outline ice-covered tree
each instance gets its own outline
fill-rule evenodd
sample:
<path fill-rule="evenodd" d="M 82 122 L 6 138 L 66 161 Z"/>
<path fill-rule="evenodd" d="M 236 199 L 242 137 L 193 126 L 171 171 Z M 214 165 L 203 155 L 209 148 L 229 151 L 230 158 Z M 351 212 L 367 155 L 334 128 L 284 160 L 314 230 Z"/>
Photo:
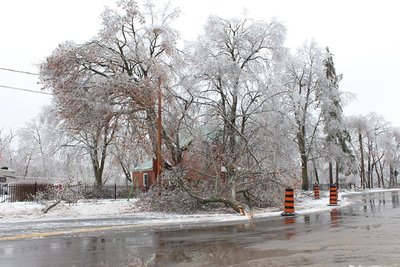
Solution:
<path fill-rule="evenodd" d="M 387 184 L 389 188 L 398 187 L 398 180 L 397 178 L 399 174 L 400 166 L 400 130 L 396 128 L 393 128 L 387 131 L 388 134 L 384 137 L 386 142 L 385 143 L 385 160 L 388 164 L 389 170 L 385 172 L 389 177 Z M 384 175 L 382 171 L 381 176 L 382 187 L 384 185 Z M 384 163 L 380 165 L 383 170 Z M 378 180 L 379 182 L 379 175 Z"/>
<path fill-rule="evenodd" d="M 11 130 L 9 133 L 5 133 L 4 129 L 0 129 L 0 163 L 1 167 L 5 167 L 7 166 L 12 167 L 13 155 L 13 146 L 12 148 L 13 139 L 15 138 L 15 134 L 13 134 Z"/>
<path fill-rule="evenodd" d="M 169 26 L 179 13 L 168 5 L 159 8 L 149 1 L 141 3 L 130 0 L 120 0 L 117 9 L 107 8 L 102 15 L 103 25 L 98 35 L 89 42 L 82 44 L 68 42 L 61 44 L 41 66 L 41 81 L 47 89 L 51 90 L 54 94 L 59 116 L 63 119 L 65 128 L 72 133 L 78 143 L 86 147 L 92 162 L 98 187 L 102 182 L 102 175 L 108 152 L 108 147 L 112 142 L 121 121 L 126 120 L 134 122 L 136 126 L 147 132 L 146 138 L 150 138 L 154 154 L 156 147 L 156 117 L 157 90 L 168 83 L 168 71 L 172 58 L 176 51 L 175 46 L 177 35 L 176 31 Z"/>
<path fill-rule="evenodd" d="M 353 156 L 348 146 L 350 136 L 345 128 L 345 124 L 343 118 L 343 102 L 339 88 L 339 83 L 342 79 L 342 75 L 337 75 L 333 60 L 333 56 L 327 46 L 325 57 L 323 61 L 324 69 L 326 78 L 322 85 L 320 92 L 321 106 L 325 137 L 325 149 L 326 155 L 324 157 L 328 159 L 329 171 L 329 183 L 333 185 L 333 163 L 336 162 L 336 185 L 339 186 L 339 174 L 341 168 L 343 172 L 343 167 L 345 163 L 353 160 Z"/>
<path fill-rule="evenodd" d="M 260 154 L 257 137 L 263 135 L 260 118 L 266 114 L 270 107 L 268 105 L 277 92 L 272 89 L 272 75 L 275 64 L 279 57 L 285 35 L 285 30 L 281 23 L 274 20 L 268 22 L 245 19 L 232 19 L 228 20 L 212 15 L 205 26 L 205 33 L 199 37 L 196 43 L 192 45 L 193 73 L 197 82 L 197 100 L 202 107 L 201 111 L 204 115 L 202 119 L 204 141 L 209 141 L 211 145 L 210 150 L 203 146 L 203 151 L 210 161 L 209 166 L 214 166 L 218 178 L 222 166 L 225 178 L 219 182 L 225 184 L 222 188 L 229 189 L 229 199 L 235 204 L 237 192 L 246 192 L 251 184 L 244 182 L 267 173 L 262 161 L 264 155 Z"/>
<path fill-rule="evenodd" d="M 287 103 L 293 122 L 293 131 L 295 135 L 294 139 L 297 144 L 300 157 L 301 166 L 302 188 L 308 191 L 309 183 L 308 165 L 313 146 L 316 141 L 318 129 L 322 124 L 322 115 L 320 110 L 321 98 L 321 90 L 324 84 L 325 78 L 323 70 L 323 55 L 321 50 L 314 41 L 306 43 L 293 55 L 288 56 L 286 65 L 283 71 L 282 80 L 283 86 L 286 90 L 287 94 Z"/>
<path fill-rule="evenodd" d="M 376 185 L 384 187 L 385 186 L 393 187 L 395 183 L 395 172 L 399 167 L 398 157 L 399 153 L 398 130 L 392 127 L 382 116 L 372 113 L 367 116 L 352 116 L 348 118 L 346 123 L 351 135 L 351 143 L 358 165 L 358 172 L 360 179 L 359 185 L 363 188 L 371 188 Z"/>

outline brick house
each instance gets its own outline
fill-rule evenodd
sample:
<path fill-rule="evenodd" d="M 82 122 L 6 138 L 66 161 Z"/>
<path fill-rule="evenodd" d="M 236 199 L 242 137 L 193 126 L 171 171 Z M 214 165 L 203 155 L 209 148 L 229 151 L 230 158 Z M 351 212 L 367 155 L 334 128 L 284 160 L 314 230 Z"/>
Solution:
<path fill-rule="evenodd" d="M 136 167 L 132 170 L 132 177 L 134 182 L 135 180 L 135 187 L 142 191 L 147 191 L 151 185 L 152 186 L 156 181 L 157 177 L 157 170 L 158 166 L 157 161 L 156 159 L 152 159 Z"/>

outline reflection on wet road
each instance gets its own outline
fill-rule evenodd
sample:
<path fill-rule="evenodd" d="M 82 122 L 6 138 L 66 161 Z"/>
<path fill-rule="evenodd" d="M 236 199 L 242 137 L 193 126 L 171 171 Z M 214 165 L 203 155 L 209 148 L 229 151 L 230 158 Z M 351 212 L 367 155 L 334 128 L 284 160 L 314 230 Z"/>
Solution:
<path fill-rule="evenodd" d="M 0 242 L 0 266 L 307 266 L 392 265 L 400 262 L 400 257 L 396 255 L 400 249 L 400 235 L 396 234 L 400 224 L 399 191 L 354 195 L 355 204 L 345 207 L 336 207 L 327 212 L 308 214 L 294 217 L 276 218 L 265 220 L 253 220 L 245 223 L 220 226 L 176 229 L 164 229 L 150 230 L 122 228 L 112 232 L 92 233 L 40 239 Z"/>

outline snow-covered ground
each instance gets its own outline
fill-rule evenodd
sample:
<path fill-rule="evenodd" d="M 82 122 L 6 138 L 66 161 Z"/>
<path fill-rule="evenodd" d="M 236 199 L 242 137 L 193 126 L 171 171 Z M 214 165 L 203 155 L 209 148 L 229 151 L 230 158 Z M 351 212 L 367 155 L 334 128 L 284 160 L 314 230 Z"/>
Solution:
<path fill-rule="evenodd" d="M 38 203 L 30 202 L 0 203 L 0 221 L 7 222 L 17 222 L 43 220 L 53 220 L 107 218 L 126 217 L 133 215 L 148 219 L 158 224 L 185 223 L 197 223 L 205 221 L 210 222 L 226 222 L 233 221 L 248 220 L 248 218 L 234 213 L 214 213 L 206 214 L 206 213 L 186 215 L 174 214 L 138 212 L 135 206 L 136 199 L 131 200 L 122 199 L 118 200 L 83 200 L 73 204 L 61 203 L 47 213 L 43 214 L 44 205 Z M 333 209 L 334 207 L 326 205 L 329 203 L 329 192 L 321 192 L 321 199 L 314 200 L 311 192 L 304 194 L 297 194 L 295 198 L 295 210 L 296 214 L 302 214 Z M 387 190 L 371 190 L 367 191 L 359 191 L 355 192 L 349 191 L 340 191 L 338 204 L 342 207 L 351 204 L 351 200 L 346 196 L 368 192 L 389 191 Z M 264 218 L 276 216 L 280 216 L 283 211 L 278 208 L 270 208 L 255 211 L 254 218 Z"/>

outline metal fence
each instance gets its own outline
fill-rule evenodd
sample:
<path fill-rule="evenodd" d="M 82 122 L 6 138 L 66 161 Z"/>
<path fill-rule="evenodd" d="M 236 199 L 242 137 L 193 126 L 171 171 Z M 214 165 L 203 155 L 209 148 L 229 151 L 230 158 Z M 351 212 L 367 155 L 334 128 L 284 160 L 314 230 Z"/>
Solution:
<path fill-rule="evenodd" d="M 36 195 L 40 192 L 45 192 L 51 190 L 52 185 L 44 184 L 40 184 L 34 183 L 36 184 L 7 184 L 0 186 L 0 201 L 3 202 L 9 202 L 28 201 L 32 201 L 34 200 Z"/>
<path fill-rule="evenodd" d="M 63 189 L 61 184 L 44 184 L 36 183 L 34 184 L 10 184 L 0 185 L 0 202 L 20 202 L 22 201 L 27 202 L 34 201 L 41 197 L 50 199 Z M 66 189 L 66 195 L 76 195 L 88 199 L 106 199 L 129 198 L 130 188 L 131 187 L 114 184 L 115 185 L 106 185 L 99 188 L 87 185 L 79 185 Z"/>
<path fill-rule="evenodd" d="M 131 188 L 130 186 L 113 184 L 115 185 L 105 185 L 100 188 L 95 187 L 97 186 L 85 185 L 80 185 L 76 187 L 71 188 L 71 190 L 82 196 L 87 199 L 111 199 L 124 198 L 128 198 Z"/>

